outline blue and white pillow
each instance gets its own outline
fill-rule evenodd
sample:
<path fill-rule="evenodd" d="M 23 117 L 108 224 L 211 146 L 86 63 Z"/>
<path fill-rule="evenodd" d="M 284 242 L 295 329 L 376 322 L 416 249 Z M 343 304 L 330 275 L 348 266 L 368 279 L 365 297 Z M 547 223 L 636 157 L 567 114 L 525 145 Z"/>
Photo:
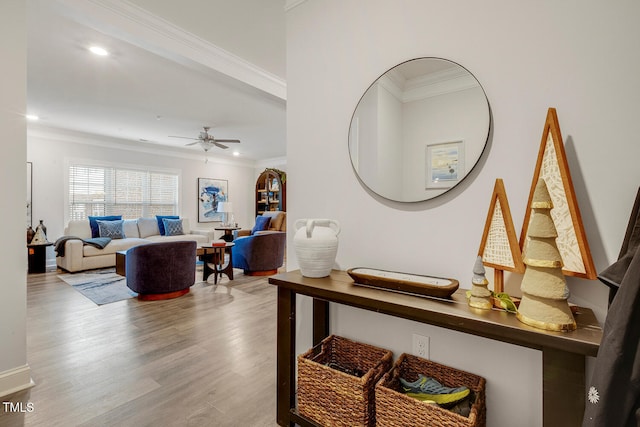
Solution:
<path fill-rule="evenodd" d="M 88 216 L 89 223 L 91 231 L 91 237 L 93 238 L 100 237 L 99 232 L 97 221 L 106 221 L 121 220 L 123 215 L 110 215 L 108 216 Z"/>
<path fill-rule="evenodd" d="M 183 227 L 182 223 L 182 219 L 173 219 L 163 218 L 163 223 L 165 232 L 164 235 L 169 236 L 184 235 Z"/>
<path fill-rule="evenodd" d="M 113 239 L 121 239 L 125 238 L 123 227 L 124 220 L 119 220 L 107 221 L 97 220 L 98 227 L 99 231 L 99 237 L 107 237 Z"/>
<path fill-rule="evenodd" d="M 165 232 L 163 219 L 179 219 L 179 216 L 173 215 L 156 215 L 156 217 L 158 224 L 158 228 L 160 232 L 160 235 L 166 235 Z"/>

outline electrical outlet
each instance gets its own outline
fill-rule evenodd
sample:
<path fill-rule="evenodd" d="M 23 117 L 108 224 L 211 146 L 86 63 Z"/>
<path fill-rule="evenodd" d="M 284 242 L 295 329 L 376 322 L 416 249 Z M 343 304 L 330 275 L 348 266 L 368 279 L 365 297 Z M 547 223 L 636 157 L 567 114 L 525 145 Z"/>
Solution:
<path fill-rule="evenodd" d="M 429 359 L 429 337 L 417 334 L 413 334 L 413 354 L 417 356 L 425 359 Z"/>

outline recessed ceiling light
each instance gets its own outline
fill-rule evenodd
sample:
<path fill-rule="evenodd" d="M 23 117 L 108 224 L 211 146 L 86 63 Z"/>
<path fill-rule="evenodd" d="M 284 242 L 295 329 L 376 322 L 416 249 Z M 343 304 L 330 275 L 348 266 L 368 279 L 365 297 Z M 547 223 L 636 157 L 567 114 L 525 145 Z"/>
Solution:
<path fill-rule="evenodd" d="M 108 53 L 104 48 L 97 46 L 93 46 L 89 48 L 90 51 L 95 54 L 101 56 L 107 56 L 108 54 Z"/>
<path fill-rule="evenodd" d="M 31 114 L 28 114 L 25 116 L 28 120 L 35 121 L 39 120 L 39 116 Z"/>
<path fill-rule="evenodd" d="M 233 156 L 238 156 L 241 154 L 237 151 L 234 151 L 233 154 Z"/>

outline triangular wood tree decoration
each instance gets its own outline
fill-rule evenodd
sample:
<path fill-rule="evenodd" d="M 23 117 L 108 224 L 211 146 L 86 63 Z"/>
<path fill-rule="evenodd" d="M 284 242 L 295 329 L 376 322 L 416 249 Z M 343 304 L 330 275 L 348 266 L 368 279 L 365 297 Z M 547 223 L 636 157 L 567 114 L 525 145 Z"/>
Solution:
<path fill-rule="evenodd" d="M 564 275 L 573 276 L 594 280 L 597 276 L 586 237 L 567 161 L 562 137 L 555 108 L 549 108 L 545 124 L 538 156 L 520 237 L 520 247 L 525 248 L 528 230 L 532 210 L 531 205 L 535 188 L 539 178 L 545 180 L 554 207 L 551 211 L 551 215 L 558 234 L 556 241 L 564 266 L 562 271 Z"/>
<path fill-rule="evenodd" d="M 512 219 L 504 184 L 502 179 L 496 179 L 478 255 L 482 258 L 483 264 L 494 269 L 494 292 L 504 292 L 503 270 L 520 273 L 524 273 L 525 268 Z"/>

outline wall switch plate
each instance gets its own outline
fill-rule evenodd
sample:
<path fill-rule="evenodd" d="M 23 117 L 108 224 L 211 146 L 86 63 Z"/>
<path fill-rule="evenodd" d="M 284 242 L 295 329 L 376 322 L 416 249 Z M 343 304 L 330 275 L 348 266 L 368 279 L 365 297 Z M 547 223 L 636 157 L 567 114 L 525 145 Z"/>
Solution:
<path fill-rule="evenodd" d="M 413 334 L 413 353 L 414 355 L 425 359 L 429 359 L 429 341 L 430 341 L 429 337 L 417 334 Z"/>

